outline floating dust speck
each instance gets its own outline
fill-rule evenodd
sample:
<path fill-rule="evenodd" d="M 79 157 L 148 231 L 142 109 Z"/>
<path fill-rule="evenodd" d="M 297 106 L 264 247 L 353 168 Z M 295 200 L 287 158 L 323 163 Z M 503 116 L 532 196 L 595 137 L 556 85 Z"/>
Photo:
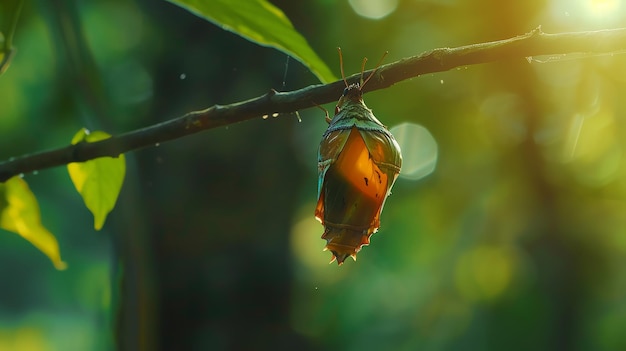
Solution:
<path fill-rule="evenodd" d="M 181 73 L 179 77 L 180 80 L 184 80 L 186 79 L 186 75 L 185 73 Z"/>

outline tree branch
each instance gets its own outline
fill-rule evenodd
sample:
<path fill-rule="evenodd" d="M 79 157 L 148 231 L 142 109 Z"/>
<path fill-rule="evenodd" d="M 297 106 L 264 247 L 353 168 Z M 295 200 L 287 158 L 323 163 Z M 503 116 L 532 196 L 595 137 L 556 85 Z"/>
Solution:
<path fill-rule="evenodd" d="M 171 120 L 115 136 L 102 141 L 91 143 L 83 142 L 61 148 L 9 159 L 0 164 L 0 183 L 16 175 L 67 164 L 73 162 L 81 162 L 104 156 L 116 157 L 122 153 L 147 147 L 203 131 L 276 113 L 286 113 L 337 100 L 344 88 L 343 80 L 328 84 L 314 85 L 290 92 L 278 92 L 273 89 L 263 95 L 249 100 L 228 105 L 216 105 L 204 110 L 191 112 Z M 503 60 L 524 58 L 539 55 L 547 55 L 577 53 L 607 53 L 626 50 L 626 28 L 597 31 L 550 34 L 544 33 L 539 27 L 528 33 L 508 39 L 453 48 L 440 48 L 381 66 L 363 90 L 370 91 L 382 89 L 404 80 L 429 73 L 446 71 L 457 67 Z M 350 82 L 357 82 L 361 74 L 355 74 L 346 79 Z"/>

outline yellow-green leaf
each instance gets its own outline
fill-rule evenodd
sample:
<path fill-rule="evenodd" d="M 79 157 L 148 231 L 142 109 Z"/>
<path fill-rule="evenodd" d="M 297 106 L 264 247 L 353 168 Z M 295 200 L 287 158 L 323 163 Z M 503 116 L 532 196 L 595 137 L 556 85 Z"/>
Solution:
<path fill-rule="evenodd" d="M 337 80 L 332 72 L 313 50 L 302 35 L 295 29 L 290 21 L 281 10 L 265 0 L 167 0 L 219 26 L 224 29 L 235 33 L 260 45 L 273 47 L 297 59 L 307 67 L 324 83 L 328 83 Z"/>
<path fill-rule="evenodd" d="M 10 49 L 6 51 L 0 51 L 0 75 L 4 74 L 8 68 L 14 55 L 16 50 L 14 49 Z"/>
<path fill-rule="evenodd" d="M 2 32 L 0 32 L 0 76 L 7 70 L 16 51 L 16 49 L 12 47 L 7 47 L 5 41 L 4 36 Z"/>
<path fill-rule="evenodd" d="M 116 158 L 110 157 L 103 157 L 79 163 L 71 163 L 67 165 L 68 171 L 71 179 L 75 187 L 83 199 L 86 206 L 94 216 L 94 226 L 96 230 L 100 230 L 104 223 L 109 212 L 113 209 L 115 205 L 124 180 L 125 172 L 125 158 L 123 154 Z M 100 131 L 89 132 L 87 129 L 82 129 L 72 138 L 72 144 L 76 144 L 80 142 L 93 142 L 109 138 L 110 134 Z"/>
<path fill-rule="evenodd" d="M 47 230 L 41 223 L 41 219 L 39 207 L 36 198 L 29 188 L 26 182 L 20 177 L 13 177 L 4 183 L 0 183 L 0 228 L 13 232 L 18 234 L 31 243 L 42 252 L 47 255 L 57 269 L 61 270 L 66 268 L 66 264 L 61 259 L 58 243 L 54 235 Z"/>

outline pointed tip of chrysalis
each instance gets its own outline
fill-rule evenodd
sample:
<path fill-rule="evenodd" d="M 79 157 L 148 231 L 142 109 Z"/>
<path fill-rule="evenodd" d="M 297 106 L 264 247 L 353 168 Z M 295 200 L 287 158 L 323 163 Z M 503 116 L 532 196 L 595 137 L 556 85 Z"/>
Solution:
<path fill-rule="evenodd" d="M 338 265 L 342 265 L 347 258 L 351 257 L 355 262 L 357 258 L 357 254 L 363 246 L 369 244 L 372 231 L 367 232 L 362 232 L 347 230 L 344 228 L 338 229 L 327 226 L 322 238 L 328 241 L 323 250 L 324 251 L 330 251 L 333 255 L 330 263 L 337 261 Z"/>
<path fill-rule="evenodd" d="M 329 264 L 331 264 L 336 261 L 336 255 L 335 257 L 334 253 L 330 261 L 329 260 Z"/>
<path fill-rule="evenodd" d="M 337 255 L 337 254 L 333 252 L 333 254 L 329 264 L 331 264 L 336 261 L 337 261 L 338 266 L 344 265 L 343 264 L 348 255 Z"/>
<path fill-rule="evenodd" d="M 338 266 L 341 266 L 344 262 L 347 257 L 350 256 L 349 254 L 345 253 L 340 254 L 336 252 L 333 252 L 333 258 L 337 260 Z"/>
<path fill-rule="evenodd" d="M 323 251 L 328 251 L 330 250 L 332 254 L 331 260 L 330 260 L 329 264 L 331 264 L 336 261 L 340 267 L 348 256 L 353 256 L 354 259 L 356 255 L 356 253 L 352 254 L 346 253 L 340 253 L 334 250 L 330 249 L 329 249 L 328 245 L 324 247 Z"/>

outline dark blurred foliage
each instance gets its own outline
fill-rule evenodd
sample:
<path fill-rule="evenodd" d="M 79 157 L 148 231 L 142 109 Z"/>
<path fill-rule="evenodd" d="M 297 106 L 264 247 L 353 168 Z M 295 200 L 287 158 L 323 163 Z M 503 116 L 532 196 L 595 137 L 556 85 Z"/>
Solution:
<path fill-rule="evenodd" d="M 44 224 L 57 236 L 68 270 L 60 272 L 25 240 L 5 231 L 0 235 L 0 350 L 246 350 L 285 349 L 312 350 L 616 350 L 626 348 L 626 269 L 626 188 L 624 102 L 619 96 L 626 86 L 626 59 L 623 53 L 520 58 L 423 76 L 365 96 L 366 103 L 383 123 L 392 127 L 407 122 L 424 126 L 437 143 L 429 157 L 437 162 L 434 172 L 423 178 L 399 178 L 386 204 L 381 229 L 359 254 L 359 261 L 329 266 L 330 253 L 323 251 L 322 226 L 313 219 L 317 179 L 316 150 L 326 124 L 319 109 L 300 111 L 302 122 L 292 113 L 233 125 L 128 154 L 128 173 L 119 202 L 101 233 L 93 230 L 93 219 L 72 186 L 64 167 L 24 176 L 40 202 Z M 13 44 L 19 49 L 12 64 L 0 80 L 0 159 L 65 145 L 80 127 L 119 133 L 173 118 L 189 111 L 254 98 L 270 89 L 293 90 L 318 82 L 300 63 L 277 51 L 250 43 L 165 1 L 93 1 L 43 0 L 25 3 Z M 335 47 L 342 46 L 347 73 L 358 72 L 363 55 L 374 61 L 389 49 L 389 62 L 430 49 L 501 39 L 521 34 L 541 25 L 546 33 L 620 27 L 626 19 L 626 3 L 619 0 L 593 1 L 540 0 L 528 1 L 403 0 L 297 1 L 277 0 L 272 2 L 283 10 L 316 51 L 339 74 Z M 378 20 L 359 15 L 365 4 L 391 5 L 391 13 Z M 13 2 L 0 2 L 2 32 Z M 414 154 L 407 146 L 404 165 L 410 165 Z"/>

